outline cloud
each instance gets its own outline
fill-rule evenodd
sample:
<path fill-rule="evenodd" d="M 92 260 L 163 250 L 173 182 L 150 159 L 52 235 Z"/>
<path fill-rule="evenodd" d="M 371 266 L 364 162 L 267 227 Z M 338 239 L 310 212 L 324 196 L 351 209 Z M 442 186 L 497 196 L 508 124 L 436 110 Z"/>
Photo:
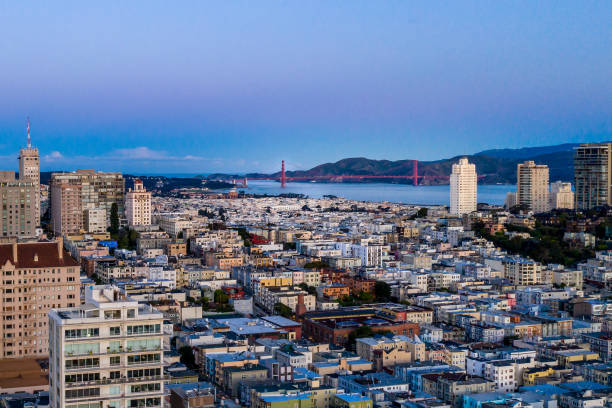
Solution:
<path fill-rule="evenodd" d="M 107 157 L 111 158 L 115 157 L 123 159 L 127 158 L 137 160 L 167 160 L 172 158 L 167 155 L 165 151 L 158 151 L 150 149 L 144 146 L 139 147 L 119 149 L 117 149 L 109 153 Z"/>
<path fill-rule="evenodd" d="M 44 155 L 42 158 L 43 161 L 51 162 L 60 160 L 64 159 L 64 156 L 58 151 L 54 151 L 47 155 Z"/>
<path fill-rule="evenodd" d="M 140 146 L 132 148 L 124 148 L 116 149 L 96 155 L 81 155 L 73 156 L 63 154 L 57 150 L 41 157 L 42 169 L 59 170 L 74 170 L 80 168 L 93 168 L 103 171 L 111 171 L 153 173 L 192 173 L 238 171 L 248 171 L 252 169 L 244 169 L 245 161 L 240 159 L 228 160 L 217 157 L 209 158 L 190 154 L 184 155 L 172 155 L 163 150 L 155 150 L 145 146 Z"/>

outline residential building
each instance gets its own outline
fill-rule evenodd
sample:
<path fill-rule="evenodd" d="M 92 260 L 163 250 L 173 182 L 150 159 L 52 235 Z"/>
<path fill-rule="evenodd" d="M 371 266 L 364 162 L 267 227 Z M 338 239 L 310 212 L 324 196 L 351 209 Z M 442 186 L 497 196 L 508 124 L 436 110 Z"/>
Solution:
<path fill-rule="evenodd" d="M 527 208 L 535 213 L 541 213 L 549 210 L 549 170 L 547 165 L 538 165 L 533 161 L 526 161 L 517 165 L 517 192 L 516 199 L 518 205 L 525 205 Z"/>
<path fill-rule="evenodd" d="M 129 189 L 125 197 L 125 209 L 127 221 L 129 226 L 140 225 L 151 225 L 151 193 L 144 188 L 143 183 L 140 179 L 134 179 L 134 185 L 133 189 Z"/>
<path fill-rule="evenodd" d="M 53 309 L 49 314 L 49 351 L 50 406 L 62 408 L 83 404 L 116 408 L 137 407 L 161 407 L 164 398 L 163 351 L 163 315 L 148 305 L 141 304 L 128 298 L 114 286 L 90 286 L 85 289 L 85 304 L 76 307 Z"/>
<path fill-rule="evenodd" d="M 477 177 L 475 165 L 469 162 L 466 157 L 460 159 L 458 163 L 452 165 L 452 172 L 450 178 L 450 210 L 451 214 L 458 215 L 466 214 L 476 211 L 477 197 Z"/>
<path fill-rule="evenodd" d="M 504 261 L 504 275 L 512 284 L 517 285 L 526 286 L 539 284 L 541 281 L 541 264 L 531 260 L 520 258 L 514 258 Z"/>
<path fill-rule="evenodd" d="M 556 182 L 550 184 L 550 193 L 549 197 L 550 201 L 549 206 L 550 209 L 574 209 L 574 195 L 571 183 L 567 182 L 556 181 Z"/>
<path fill-rule="evenodd" d="M 110 225 L 111 211 L 113 204 L 117 204 L 118 214 L 121 218 L 124 211 L 124 179 L 120 173 L 107 173 L 81 169 L 70 173 L 53 173 L 51 177 L 50 188 L 51 218 L 51 224 L 53 232 L 58 235 L 85 232 L 85 216 L 85 210 L 92 209 L 100 209 L 105 211 L 107 225 Z"/>
<path fill-rule="evenodd" d="M 612 143 L 590 143 L 586 144 L 582 144 L 576 149 L 574 157 L 575 208 L 579 210 L 588 209 L 599 206 L 612 205 Z"/>
<path fill-rule="evenodd" d="M 47 314 L 51 308 L 76 306 L 80 301 L 80 266 L 63 248 L 63 242 L 60 238 L 57 242 L 39 242 L 4 244 L 0 245 L 0 275 L 2 279 L 0 285 L 0 321 L 0 357 L 5 358 L 39 357 L 48 355 L 48 324 Z"/>
<path fill-rule="evenodd" d="M 36 229 L 39 223 L 39 211 L 37 206 L 40 194 L 40 189 L 34 180 L 17 180 L 13 171 L 0 171 L 0 198 L 2 205 L 1 209 L 0 228 L 0 237 L 31 238 L 36 237 Z"/>

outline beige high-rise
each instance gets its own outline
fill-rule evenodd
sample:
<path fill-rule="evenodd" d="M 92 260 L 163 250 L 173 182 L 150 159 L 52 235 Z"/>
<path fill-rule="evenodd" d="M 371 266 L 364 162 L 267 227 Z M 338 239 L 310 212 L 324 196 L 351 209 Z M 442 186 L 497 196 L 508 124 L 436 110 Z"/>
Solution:
<path fill-rule="evenodd" d="M 458 163 L 452 165 L 452 172 L 450 178 L 450 210 L 451 214 L 458 215 L 466 214 L 476 211 L 477 207 L 477 177 L 475 165 L 469 162 L 466 157 L 460 159 Z"/>
<path fill-rule="evenodd" d="M 40 197 L 39 187 L 32 180 L 16 180 L 14 171 L 0 171 L 0 237 L 31 238 L 36 237 L 36 228 L 38 224 L 38 211 L 36 205 L 36 197 Z"/>
<path fill-rule="evenodd" d="M 92 170 L 77 170 L 76 172 L 66 173 L 53 173 L 51 177 L 50 190 L 51 214 L 51 226 L 56 235 L 95 231 L 86 231 L 87 225 L 93 225 L 86 210 L 93 209 L 100 209 L 105 211 L 106 225 L 110 225 L 110 216 L 112 204 L 117 203 L 119 215 L 123 214 L 124 206 L 124 180 L 121 173 L 112 173 L 96 172 Z M 99 223 L 94 224 L 99 228 Z"/>
<path fill-rule="evenodd" d="M 40 223 L 40 161 L 38 149 L 31 146 L 30 131 L 29 121 L 28 123 L 27 132 L 27 147 L 20 150 L 19 159 L 19 181 L 31 181 L 35 185 L 37 193 L 34 196 L 34 204 L 36 212 L 36 218 L 35 223 L 37 227 Z"/>
<path fill-rule="evenodd" d="M 525 205 L 527 208 L 535 213 L 547 212 L 549 209 L 549 170 L 547 165 L 538 165 L 533 161 L 526 161 L 517 165 L 517 190 L 516 201 L 518 205 Z"/>
<path fill-rule="evenodd" d="M 126 194 L 126 200 L 125 204 L 126 216 L 129 226 L 140 225 L 151 225 L 151 193 L 145 189 L 141 180 L 136 178 L 134 181 L 134 190 L 130 189 Z"/>
<path fill-rule="evenodd" d="M 56 242 L 39 242 L 6 244 L 0 245 L 0 271 L 2 278 L 0 282 L 0 345 L 0 358 L 18 358 L 44 356 L 48 354 L 48 323 L 47 314 L 51 308 L 75 306 L 80 303 L 80 266 L 63 248 L 63 243 L 61 239 Z"/>

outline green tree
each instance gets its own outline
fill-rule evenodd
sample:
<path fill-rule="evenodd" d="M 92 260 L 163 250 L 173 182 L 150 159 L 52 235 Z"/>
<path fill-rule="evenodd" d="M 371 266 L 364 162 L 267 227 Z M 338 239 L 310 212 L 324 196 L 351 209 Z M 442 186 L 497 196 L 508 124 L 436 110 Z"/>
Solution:
<path fill-rule="evenodd" d="M 279 302 L 275 304 L 274 308 L 274 312 L 277 314 L 282 316 L 286 318 L 292 318 L 293 316 L 293 311 L 286 305 L 282 303 Z"/>
<path fill-rule="evenodd" d="M 370 302 L 373 300 L 373 296 L 371 293 L 363 291 L 362 290 L 359 294 L 359 299 L 364 302 Z"/>
<path fill-rule="evenodd" d="M 375 284 L 374 291 L 375 296 L 378 301 L 387 301 L 390 299 L 391 295 L 391 287 L 385 282 L 381 281 L 377 281 Z"/>
<path fill-rule="evenodd" d="M 196 368 L 195 357 L 192 348 L 189 346 L 182 346 L 178 351 L 181 356 L 180 357 L 180 362 L 184 364 L 189 368 L 191 369 L 195 369 Z"/>
<path fill-rule="evenodd" d="M 112 234 L 117 234 L 119 231 L 119 220 L 118 207 L 117 203 L 112 203 L 110 214 L 110 223 L 109 232 Z"/>
<path fill-rule="evenodd" d="M 219 305 L 223 304 L 227 304 L 229 301 L 229 296 L 220 289 L 214 291 L 214 302 Z"/>

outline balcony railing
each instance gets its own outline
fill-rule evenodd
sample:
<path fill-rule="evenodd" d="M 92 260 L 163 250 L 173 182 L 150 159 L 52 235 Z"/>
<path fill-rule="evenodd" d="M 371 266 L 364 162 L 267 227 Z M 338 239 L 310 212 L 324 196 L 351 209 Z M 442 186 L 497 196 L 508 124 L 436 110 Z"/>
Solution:
<path fill-rule="evenodd" d="M 138 353 L 147 352 L 162 351 L 161 345 L 160 347 L 150 348 L 138 348 L 134 349 L 132 348 L 122 348 L 113 350 L 107 349 L 106 352 L 78 353 L 80 354 L 72 353 L 64 353 L 64 357 L 102 356 L 119 354 Z"/>
<path fill-rule="evenodd" d="M 95 380 L 91 381 L 71 382 L 66 382 L 65 385 L 66 388 L 75 388 L 95 386 L 109 385 L 118 384 L 124 384 L 142 382 L 167 381 L 171 379 L 171 376 L 167 375 L 161 375 L 159 376 L 155 376 L 135 377 L 129 378 L 124 376 L 120 378 L 107 379 Z"/>
<path fill-rule="evenodd" d="M 111 395 L 112 394 L 102 394 L 97 396 L 75 397 L 65 397 L 66 401 L 83 402 L 105 400 L 124 398 L 128 398 L 133 397 L 133 398 L 154 397 L 158 397 L 163 398 L 165 394 L 161 391 L 154 391 L 156 392 L 140 393 L 123 393 Z M 152 406 L 146 407 L 151 408 Z"/>

